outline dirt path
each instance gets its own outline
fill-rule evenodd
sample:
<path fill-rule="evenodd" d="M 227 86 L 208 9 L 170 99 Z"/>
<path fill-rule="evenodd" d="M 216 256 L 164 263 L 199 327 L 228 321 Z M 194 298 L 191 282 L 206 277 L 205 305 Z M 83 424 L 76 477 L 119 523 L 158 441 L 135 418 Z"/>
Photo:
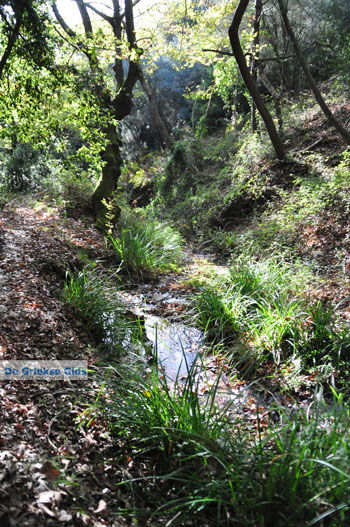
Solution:
<path fill-rule="evenodd" d="M 93 400 L 93 386 L 85 381 L 57 381 L 48 382 L 0 380 L 0 527 L 26 526 L 79 525 L 108 526 L 126 525 L 121 520 L 109 515 L 116 506 L 117 496 L 114 483 L 118 480 L 117 471 L 104 454 L 111 446 L 106 430 L 96 422 L 96 426 L 78 428 L 77 418 L 89 398 Z M 91 254 L 103 252 L 104 241 L 96 230 L 80 221 L 60 217 L 57 210 L 48 208 L 26 198 L 9 203 L 0 213 L 0 359 L 66 359 L 95 360 L 85 332 L 60 299 L 66 266 L 76 267 L 80 265 L 79 253 L 84 250 Z"/>

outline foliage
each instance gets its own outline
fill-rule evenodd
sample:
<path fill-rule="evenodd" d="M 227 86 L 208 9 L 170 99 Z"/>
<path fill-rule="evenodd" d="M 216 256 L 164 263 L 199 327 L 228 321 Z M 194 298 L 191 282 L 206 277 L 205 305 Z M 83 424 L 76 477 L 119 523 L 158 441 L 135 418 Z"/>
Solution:
<path fill-rule="evenodd" d="M 244 320 L 247 313 L 247 309 L 249 305 L 249 300 L 239 293 L 233 288 L 225 287 L 218 291 L 210 288 L 205 289 L 198 294 L 195 300 L 195 303 L 198 314 L 196 318 L 196 322 L 201 329 L 205 332 L 208 339 L 215 343 L 226 341 L 231 341 L 237 338 L 238 335 L 244 332 L 245 326 Z"/>
<path fill-rule="evenodd" d="M 48 178 L 43 181 L 43 187 L 49 197 L 55 201 L 65 212 L 69 216 L 78 219 L 85 215 L 91 214 L 91 196 L 93 189 L 93 183 L 89 178 L 77 175 L 72 175 L 70 171 L 59 166 L 55 162 L 51 168 L 51 172 Z"/>
<path fill-rule="evenodd" d="M 1 176 L 0 183 L 5 189 L 11 192 L 24 192 L 36 190 L 41 187 L 44 179 L 48 174 L 50 169 L 46 160 L 40 151 L 34 149 L 30 143 L 18 143 L 10 154 L 5 153 L 3 163 L 3 171 Z"/>
<path fill-rule="evenodd" d="M 188 455 L 200 437 L 204 441 L 207 436 L 208 441 L 218 441 L 226 434 L 228 422 L 222 413 L 218 412 L 214 402 L 215 388 L 204 402 L 199 394 L 198 379 L 195 373 L 197 365 L 193 364 L 184 381 L 177 378 L 173 384 L 167 382 L 165 373 L 156 367 L 152 370 L 152 374 L 146 376 L 136 371 L 125 370 L 119 366 L 114 369 L 115 374 L 109 378 L 109 386 L 113 391 L 113 395 L 106 409 L 113 432 L 124 437 L 139 449 L 154 448 L 162 457 L 164 463 L 170 468 L 176 454 L 176 450 L 180 448 L 183 456 L 188 445 Z"/>
<path fill-rule="evenodd" d="M 292 188 L 277 188 L 279 201 L 270 201 L 262 212 L 251 216 L 251 225 L 242 232 L 234 233 L 232 243 L 234 252 L 239 254 L 254 251 L 255 254 L 266 255 L 273 253 L 278 254 L 285 252 L 295 257 L 296 249 L 301 253 L 300 232 L 304 230 L 312 232 L 317 227 L 323 215 L 331 214 L 332 222 L 336 227 L 337 222 L 342 225 L 350 211 L 349 194 L 349 167 L 347 159 L 346 151 L 339 165 L 332 171 L 324 171 L 325 175 L 319 173 L 320 158 L 316 155 L 310 155 L 309 162 L 313 168 L 311 174 L 300 177 L 295 177 Z M 309 247 L 307 258 L 311 260 L 312 254 Z"/>
<path fill-rule="evenodd" d="M 131 334 L 134 339 L 138 335 L 136 321 L 132 322 L 125 315 L 125 309 L 122 305 L 118 296 L 118 289 L 113 283 L 112 279 L 105 276 L 93 266 L 89 266 L 76 274 L 68 273 L 64 289 L 63 297 L 67 303 L 71 305 L 77 314 L 83 321 L 88 331 L 91 332 L 98 341 L 103 341 L 105 347 L 115 351 L 122 351 Z"/>
<path fill-rule="evenodd" d="M 168 224 L 160 222 L 153 218 L 145 218 L 125 212 L 120 222 L 120 233 L 118 237 L 109 234 L 108 239 L 122 267 L 131 272 L 141 276 L 146 272 L 153 273 L 157 271 L 176 270 L 182 257 L 182 253 L 183 241 L 180 235 Z"/>
<path fill-rule="evenodd" d="M 277 263 L 274 259 L 258 262 L 244 260 L 232 265 L 230 278 L 214 289 L 210 287 L 203 288 L 198 294 L 194 302 L 197 312 L 195 319 L 198 325 L 204 330 L 209 341 L 216 343 L 223 342 L 230 344 L 240 340 L 241 344 L 255 353 L 257 364 L 265 360 L 272 360 L 278 364 L 296 355 L 302 360 L 304 366 L 329 362 L 338 367 L 341 360 L 347 360 L 350 350 L 350 332 L 344 327 L 340 327 L 331 308 L 320 303 L 314 303 L 301 294 L 304 276 L 296 273 L 296 268 Z"/>
<path fill-rule="evenodd" d="M 270 411 L 278 423 L 269 422 L 269 430 L 257 411 L 257 428 L 249 428 L 237 417 L 227 418 L 214 404 L 216 385 L 206 398 L 199 393 L 195 372 L 191 371 L 183 383 L 178 380 L 171 387 L 156 369 L 147 377 L 137 372 L 115 367 L 111 372 L 95 408 L 104 413 L 114 434 L 126 438 L 128 452 L 144 464 L 152 466 L 152 481 L 132 468 L 123 484 L 134 490 L 151 509 L 153 519 L 160 515 L 175 518 L 178 525 L 189 520 L 201 522 L 204 516 L 209 524 L 220 521 L 221 525 L 230 525 L 233 517 L 236 525 L 270 525 L 284 527 L 286 517 L 295 524 L 316 525 L 323 516 L 328 518 L 330 527 L 345 525 L 348 507 L 349 463 L 348 430 L 349 408 L 338 394 L 334 393 L 334 403 L 328 406 L 315 400 L 315 410 L 307 416 L 301 410 L 290 414 L 276 407 Z M 121 509 L 120 513 L 140 516 L 150 514 L 139 508 Z"/>

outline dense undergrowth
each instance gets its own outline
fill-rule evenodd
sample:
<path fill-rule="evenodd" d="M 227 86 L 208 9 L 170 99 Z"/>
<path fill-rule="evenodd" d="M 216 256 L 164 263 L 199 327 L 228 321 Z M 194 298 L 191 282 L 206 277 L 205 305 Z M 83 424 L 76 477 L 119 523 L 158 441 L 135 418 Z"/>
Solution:
<path fill-rule="evenodd" d="M 284 254 L 289 258 L 302 257 L 306 263 L 322 269 L 331 263 L 340 271 L 344 268 L 344 259 L 347 248 L 348 232 L 345 227 L 348 223 L 349 213 L 350 153 L 329 128 L 308 98 L 306 108 L 301 101 L 285 108 L 286 142 L 289 146 L 289 153 L 286 161 L 279 163 L 273 161 L 271 149 L 263 132 L 259 135 L 243 130 L 238 133 L 229 126 L 225 130 L 201 137 L 187 138 L 174 144 L 170 157 L 163 159 L 163 170 L 158 157 L 153 168 L 147 159 L 143 173 L 147 180 L 147 174 L 155 173 L 155 196 L 150 206 L 162 217 L 175 222 L 180 231 L 198 247 L 210 249 L 226 257 L 247 254 L 261 257 Z M 317 236 L 319 228 L 331 229 L 333 224 L 333 239 L 329 236 L 330 250 L 328 256 Z M 314 149 L 315 138 L 320 141 L 320 149 Z"/>
<path fill-rule="evenodd" d="M 132 462 L 123 473 L 120 484 L 132 498 L 116 514 L 168 525 L 234 525 L 260 527 L 322 525 L 342 527 L 349 523 L 349 411 L 348 396 L 350 333 L 346 322 L 337 311 L 335 303 L 318 297 L 316 288 L 325 287 L 330 277 L 346 283 L 349 261 L 349 151 L 329 150 L 315 153 L 305 147 L 315 139 L 309 129 L 285 163 L 273 162 L 264 135 L 229 130 L 212 136 L 186 138 L 175 144 L 169 158 L 158 156 L 152 168 L 149 156 L 143 174 L 150 170 L 154 176 L 152 201 L 143 211 L 124 206 L 120 224 L 105 238 L 112 255 L 108 261 L 67 276 L 64 295 L 95 339 L 101 343 L 102 363 L 112 365 L 101 382 L 102 388 L 89 412 L 103 414 L 116 444 Z M 141 361 L 124 366 L 120 360 L 135 343 L 145 341 L 142 321 L 128 315 L 117 294 L 124 280 L 138 281 L 180 268 L 185 236 L 198 249 L 208 248 L 229 259 L 228 272 L 186 280 L 194 292 L 187 317 L 204 331 L 208 352 L 219 356 L 230 382 L 243 378 L 249 381 L 257 379 L 265 391 L 274 390 L 287 394 L 290 402 L 285 408 L 272 404 L 262 410 L 256 401 L 256 418 L 249 421 L 233 400 L 231 409 L 219 407 L 216 398 L 219 382 L 203 394 L 195 365 L 185 378 L 169 383 L 156 364 L 156 349 L 152 367 Z M 60 202 L 66 214 L 76 214 L 71 196 L 84 195 L 84 182 L 70 183 Z M 306 402 L 300 394 L 307 387 Z M 113 272 L 100 271 L 111 265 Z"/>
<path fill-rule="evenodd" d="M 320 524 L 324 519 L 329 527 L 345 525 L 348 519 L 349 454 L 348 439 L 349 408 L 335 391 L 332 405 L 316 401 L 307 414 L 296 406 L 293 412 L 270 407 L 268 419 L 257 407 L 256 424 L 252 428 L 240 414 L 228 419 L 226 411 L 220 410 L 215 403 L 216 386 L 205 399 L 200 395 L 194 369 L 190 372 L 184 384 L 177 380 L 174 387 L 169 387 L 161 374 L 156 370 L 148 377 L 116 367 L 109 379 L 110 397 L 97 400 L 95 411 L 104 413 L 110 424 L 112 433 L 128 443 L 128 450 L 135 466 L 122 484 L 128 487 L 135 500 L 135 508 L 117 512 L 156 522 L 158 518 L 167 518 L 169 525 L 225 525 L 284 527 L 288 525 L 302 526 Z M 138 473 L 141 461 L 144 468 Z"/>

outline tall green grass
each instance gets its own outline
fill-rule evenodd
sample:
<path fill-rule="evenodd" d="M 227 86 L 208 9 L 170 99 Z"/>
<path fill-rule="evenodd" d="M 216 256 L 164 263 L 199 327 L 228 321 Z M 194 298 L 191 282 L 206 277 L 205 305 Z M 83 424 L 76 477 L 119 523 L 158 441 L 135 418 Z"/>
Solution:
<path fill-rule="evenodd" d="M 131 320 L 126 317 L 125 312 L 125 307 L 122 305 L 118 296 L 118 289 L 112 282 L 112 280 L 93 267 L 88 267 L 77 273 L 68 273 L 63 293 L 63 297 L 66 302 L 72 306 L 77 314 L 82 320 L 87 330 L 93 334 L 95 339 L 104 342 L 106 346 L 114 349 L 123 348 L 125 342 L 130 340 L 130 332 L 136 339 L 138 333 L 136 320 Z"/>
<path fill-rule="evenodd" d="M 150 375 L 143 375 L 138 371 L 125 370 L 121 365 L 115 368 L 115 375 L 110 384 L 113 392 L 112 400 L 108 412 L 112 430 L 117 434 L 121 435 L 142 449 L 155 449 L 162 458 L 162 465 L 169 468 L 174 461 L 167 456 L 175 454 L 180 444 L 182 453 L 186 450 L 191 453 L 199 438 L 207 437 L 208 441 L 220 441 L 223 437 L 228 426 L 227 420 L 223 413 L 219 411 L 215 404 L 215 389 L 205 398 L 200 395 L 198 369 L 195 362 L 188 370 L 188 374 L 184 380 L 177 379 L 168 382 L 164 371 L 155 366 Z"/>
<path fill-rule="evenodd" d="M 345 527 L 349 518 L 350 504 L 350 451 L 349 406 L 336 393 L 331 406 L 316 401 L 307 414 L 300 409 L 291 413 L 279 408 L 270 408 L 269 429 L 256 414 L 253 426 L 243 416 L 229 417 L 215 405 L 216 385 L 208 396 L 202 396 L 194 369 L 190 372 L 183 385 L 178 379 L 173 386 L 168 385 L 162 374 L 155 370 L 150 377 L 136 372 L 124 371 L 119 367 L 114 370 L 107 384 L 108 401 L 96 402 L 98 410 L 105 413 L 113 434 L 124 439 L 125 447 L 134 461 L 134 468 L 122 484 L 134 489 L 134 508 L 116 511 L 140 518 L 144 515 L 156 522 L 159 515 L 170 525 L 208 525 L 269 526 L 273 527 L 324 525 L 331 527 Z M 327 523 L 322 523 L 322 518 L 327 518 Z"/>
<path fill-rule="evenodd" d="M 209 287 L 202 290 L 195 298 L 195 305 L 198 312 L 197 316 L 195 317 L 196 323 L 205 333 L 207 338 L 214 343 L 224 342 L 229 343 L 243 333 L 246 326 L 245 317 L 248 311 L 249 303 L 249 299 L 228 285 L 222 288 L 216 289 Z"/>
<path fill-rule="evenodd" d="M 153 273 L 159 271 L 176 270 L 182 258 L 183 241 L 179 233 L 174 230 L 170 225 L 160 222 L 154 219 L 140 218 L 128 216 L 122 220 L 119 238 L 109 235 L 108 239 L 115 253 L 123 268 L 135 274 L 140 275 L 146 272 Z"/>
<path fill-rule="evenodd" d="M 231 345 L 236 342 L 244 343 L 255 352 L 257 364 L 265 359 L 272 360 L 277 364 L 296 355 L 301 357 L 305 366 L 328 360 L 335 365 L 350 355 L 350 331 L 338 322 L 332 308 L 319 302 L 310 302 L 302 290 L 304 285 L 303 278 L 290 266 L 271 259 L 263 262 L 242 260 L 231 267 L 229 280 L 215 287 L 205 287 L 197 295 L 194 302 L 197 313 L 195 317 L 196 323 L 204 330 L 209 341 L 216 344 L 220 341 Z"/>

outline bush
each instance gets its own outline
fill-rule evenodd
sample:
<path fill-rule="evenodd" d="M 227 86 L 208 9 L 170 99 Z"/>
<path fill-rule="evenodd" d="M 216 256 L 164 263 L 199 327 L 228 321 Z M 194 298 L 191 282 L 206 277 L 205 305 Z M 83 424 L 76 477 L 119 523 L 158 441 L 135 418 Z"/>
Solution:
<path fill-rule="evenodd" d="M 12 192 L 26 192 L 32 190 L 37 190 L 41 187 L 43 179 L 47 176 L 50 170 L 44 158 L 39 151 L 34 148 L 30 143 L 19 143 L 13 150 L 4 166 L 3 184 L 6 189 Z"/>

